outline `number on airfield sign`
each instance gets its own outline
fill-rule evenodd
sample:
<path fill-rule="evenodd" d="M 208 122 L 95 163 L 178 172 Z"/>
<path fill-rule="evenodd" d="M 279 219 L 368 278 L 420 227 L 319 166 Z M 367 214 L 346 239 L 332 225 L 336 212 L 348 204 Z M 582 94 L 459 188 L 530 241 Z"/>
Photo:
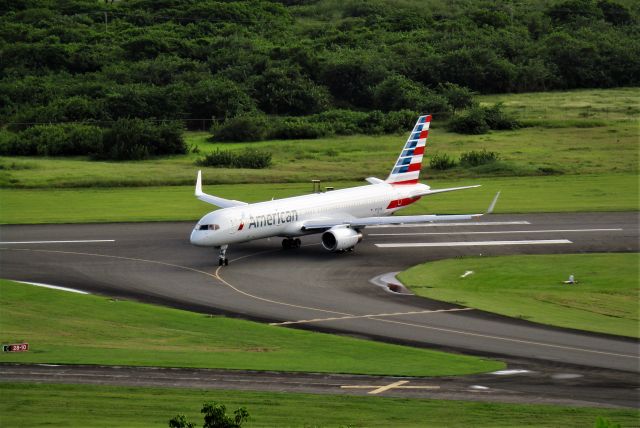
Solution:
<path fill-rule="evenodd" d="M 29 344 L 27 343 L 23 343 L 19 344 L 15 344 L 3 345 L 3 352 L 24 352 L 29 350 Z"/>

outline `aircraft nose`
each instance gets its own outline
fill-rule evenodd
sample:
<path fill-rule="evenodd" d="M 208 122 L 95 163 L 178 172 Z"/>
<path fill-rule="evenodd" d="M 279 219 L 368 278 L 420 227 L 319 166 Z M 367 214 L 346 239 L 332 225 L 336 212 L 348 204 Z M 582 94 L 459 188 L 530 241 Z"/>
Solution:
<path fill-rule="evenodd" d="M 190 238 L 190 243 L 193 245 L 198 245 L 198 244 L 200 240 L 198 235 L 199 235 L 197 230 L 193 230 L 191 233 Z"/>

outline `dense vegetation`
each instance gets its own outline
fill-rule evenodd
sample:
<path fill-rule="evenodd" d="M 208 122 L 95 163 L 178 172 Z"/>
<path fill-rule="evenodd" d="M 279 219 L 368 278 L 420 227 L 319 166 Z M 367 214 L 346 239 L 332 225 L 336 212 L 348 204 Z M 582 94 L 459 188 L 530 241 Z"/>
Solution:
<path fill-rule="evenodd" d="M 156 142 L 167 149 L 140 144 L 132 151 L 97 150 L 115 122 L 135 118 L 160 122 L 164 127 L 203 129 L 221 121 L 214 129 L 220 140 L 239 138 L 224 132 L 242 117 L 269 124 L 263 138 L 306 138 L 334 133 L 378 133 L 396 129 L 390 124 L 396 111 L 429 111 L 445 117 L 472 104 L 471 92 L 494 93 L 589 87 L 610 87 L 640 84 L 639 4 L 622 0 L 568 0 L 529 2 L 378 0 L 284 0 L 280 1 L 138 0 L 103 2 L 96 0 L 2 0 L 0 6 L 0 124 L 4 128 L 0 149 L 25 144 L 24 153 L 76 155 L 80 145 L 70 142 L 70 149 L 27 143 L 43 133 L 88 135 L 88 148 L 80 152 L 108 158 L 139 158 L 163 153 L 185 152 L 184 142 L 176 142 L 171 131 Z M 352 122 L 336 120 L 352 114 L 365 114 L 357 127 Z M 64 127 L 29 130 L 37 125 L 67 123 Z M 265 115 L 284 117 L 276 121 L 263 119 Z M 84 126 L 75 130 L 69 123 L 81 122 Z M 375 121 L 375 127 L 362 126 Z"/>

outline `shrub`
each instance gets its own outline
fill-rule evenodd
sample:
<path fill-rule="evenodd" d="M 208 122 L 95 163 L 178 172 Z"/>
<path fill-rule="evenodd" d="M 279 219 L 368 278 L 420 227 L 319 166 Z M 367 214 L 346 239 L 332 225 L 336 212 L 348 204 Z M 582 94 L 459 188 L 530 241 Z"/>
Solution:
<path fill-rule="evenodd" d="M 226 168 L 242 168 L 261 169 L 270 167 L 272 159 L 272 153 L 253 149 L 247 149 L 242 152 L 234 152 L 227 150 L 218 150 L 208 154 L 196 161 L 197 165 L 202 166 Z"/>
<path fill-rule="evenodd" d="M 520 128 L 522 125 L 518 120 L 504 112 L 502 108 L 504 104 L 500 103 L 497 103 L 491 107 L 483 107 L 485 114 L 485 119 L 489 127 L 494 130 L 511 130 Z"/>
<path fill-rule="evenodd" d="M 7 156 L 22 156 L 35 155 L 36 153 L 35 147 L 27 144 L 22 144 L 17 137 L 17 135 L 11 132 L 0 130 L 0 155 Z"/>
<path fill-rule="evenodd" d="M 485 133 L 490 129 L 485 118 L 485 111 L 480 107 L 475 107 L 468 110 L 464 113 L 450 120 L 447 128 L 451 131 L 464 134 L 481 134 Z"/>
<path fill-rule="evenodd" d="M 431 158 L 429 164 L 430 169 L 442 170 L 446 170 L 452 168 L 456 166 L 456 162 L 447 154 L 443 154 L 435 153 Z"/>
<path fill-rule="evenodd" d="M 102 130 L 96 126 L 76 124 L 56 124 L 54 125 L 38 125 L 28 128 L 24 131 L 17 134 L 3 132 L 0 138 L 0 154 L 18 156 L 67 156 L 94 155 L 102 149 Z"/>
<path fill-rule="evenodd" d="M 120 119 L 104 132 L 102 149 L 95 157 L 99 159 L 122 160 L 138 160 L 160 155 L 181 154 L 187 153 L 187 148 L 182 135 L 182 124 L 178 122 L 156 123 L 152 121 L 137 119 Z"/>
<path fill-rule="evenodd" d="M 259 115 L 253 114 L 251 115 L 243 115 L 234 117 L 226 120 L 220 125 L 215 125 L 213 129 L 213 141 L 231 141 L 236 142 L 257 141 L 264 140 L 267 135 L 267 122 L 265 117 Z"/>
<path fill-rule="evenodd" d="M 448 104 L 455 110 L 467 108 L 474 106 L 474 92 L 468 88 L 460 86 L 456 84 L 447 82 L 443 84 L 439 84 L 437 90 L 440 94 L 446 98 Z"/>
<path fill-rule="evenodd" d="M 307 119 L 303 118 L 286 118 L 276 122 L 273 129 L 269 131 L 268 139 L 315 139 L 329 135 L 332 131 L 331 127 L 327 124 L 322 122 L 311 122 Z"/>
<path fill-rule="evenodd" d="M 481 151 L 472 151 L 464 153 L 460 156 L 460 165 L 468 167 L 474 167 L 494 162 L 500 159 L 498 152 L 488 151 L 484 149 Z"/>
<path fill-rule="evenodd" d="M 310 122 L 318 122 L 325 123 L 332 129 L 335 134 L 342 135 L 351 135 L 363 132 L 362 131 L 361 124 L 366 121 L 368 117 L 368 113 L 349 110 L 343 110 L 338 109 L 334 110 L 331 110 L 314 115 L 310 117 Z"/>
<path fill-rule="evenodd" d="M 415 123 L 420 113 L 405 109 L 405 110 L 392 111 L 387 113 L 383 121 L 383 128 L 385 133 L 404 133 L 410 131 Z"/>
<path fill-rule="evenodd" d="M 511 115 L 504 112 L 502 102 L 489 107 L 475 106 L 469 109 L 464 113 L 454 118 L 449 122 L 448 129 L 455 132 L 466 134 L 481 134 L 486 133 L 489 129 L 498 130 L 508 130 L 517 129 L 523 126 L 520 122 Z"/>

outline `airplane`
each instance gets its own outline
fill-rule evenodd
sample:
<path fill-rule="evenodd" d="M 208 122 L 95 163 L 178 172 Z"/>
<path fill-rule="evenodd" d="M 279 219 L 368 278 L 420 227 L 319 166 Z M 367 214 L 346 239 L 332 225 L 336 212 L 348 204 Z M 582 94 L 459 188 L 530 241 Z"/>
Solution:
<path fill-rule="evenodd" d="M 198 171 L 194 195 L 199 199 L 220 208 L 205 215 L 198 221 L 190 235 L 191 245 L 219 248 L 219 266 L 228 265 L 227 251 L 228 245 L 264 238 L 283 237 L 282 245 L 284 249 L 301 247 L 299 236 L 321 233 L 321 244 L 327 250 L 333 252 L 352 251 L 363 238 L 362 231 L 366 226 L 383 225 L 392 225 L 446 221 L 458 221 L 471 220 L 492 212 L 499 195 L 499 191 L 486 213 L 463 215 L 430 215 L 390 216 L 395 212 L 417 201 L 424 196 L 440 193 L 480 187 L 476 185 L 432 190 L 428 185 L 419 182 L 419 175 L 429 131 L 431 115 L 424 115 L 419 117 L 392 170 L 385 180 L 372 177 L 367 178 L 368 185 L 248 204 L 241 201 L 225 199 L 202 192 L 202 173 Z"/>

